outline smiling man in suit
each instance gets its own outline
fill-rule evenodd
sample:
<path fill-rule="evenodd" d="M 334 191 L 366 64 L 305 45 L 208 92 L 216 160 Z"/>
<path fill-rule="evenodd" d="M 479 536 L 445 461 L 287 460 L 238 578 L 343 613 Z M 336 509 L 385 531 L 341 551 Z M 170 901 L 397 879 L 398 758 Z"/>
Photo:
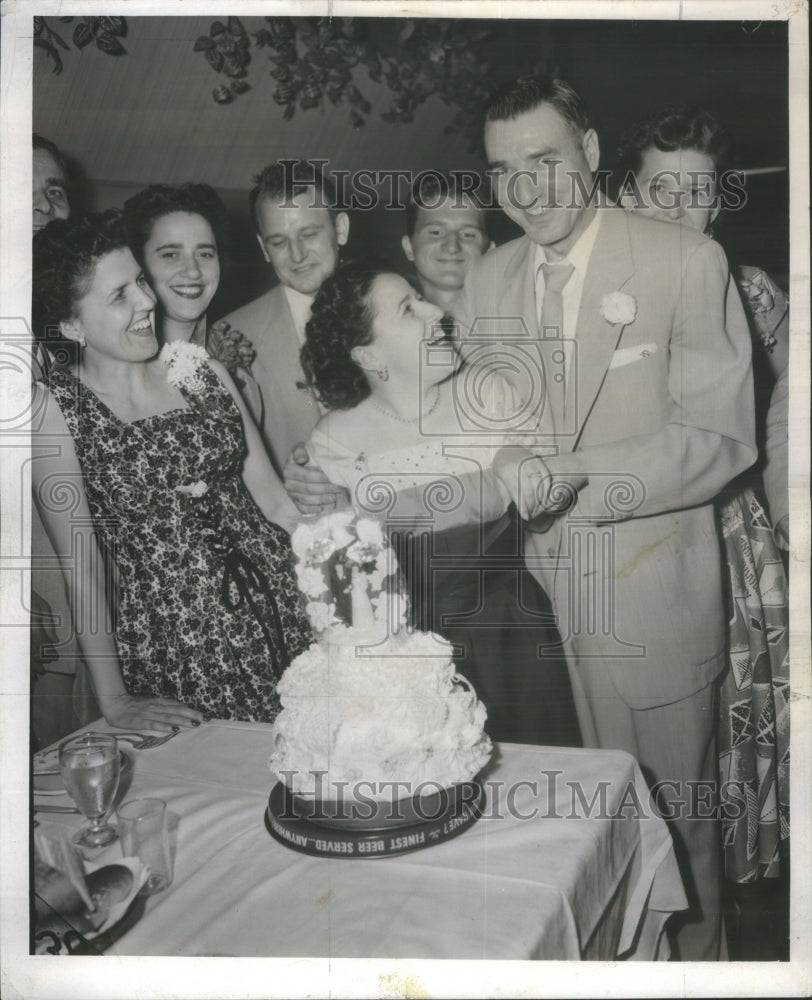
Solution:
<path fill-rule="evenodd" d="M 503 450 L 496 465 L 527 523 L 524 542 L 528 566 L 551 596 L 565 645 L 585 744 L 628 751 L 638 759 L 651 785 L 660 782 L 661 800 L 674 835 L 690 906 L 675 936 L 678 958 L 718 960 L 721 946 L 719 824 L 713 815 L 715 772 L 715 681 L 724 666 L 725 629 L 719 549 L 712 501 L 721 488 L 756 459 L 749 329 L 722 250 L 709 239 L 605 205 L 592 187 L 599 160 L 599 143 L 580 98 L 566 83 L 546 78 L 522 78 L 492 96 L 485 113 L 484 143 L 499 203 L 526 234 L 483 257 L 472 266 L 457 313 L 465 333 L 460 349 L 483 360 L 490 351 L 501 366 L 509 355 L 518 385 L 537 413 L 532 445 Z"/>
<path fill-rule="evenodd" d="M 257 226 L 257 239 L 265 261 L 272 267 L 279 283 L 263 295 L 224 318 L 226 322 L 249 337 L 257 354 L 251 369 L 262 394 L 262 418 L 260 431 L 277 471 L 282 475 L 295 444 L 305 441 L 322 413 L 312 393 L 305 388 L 299 356 L 310 306 L 323 281 L 332 274 L 338 264 L 339 248 L 347 242 L 350 221 L 346 212 L 336 210 L 336 192 L 332 183 L 317 167 L 302 165 L 300 160 L 269 164 L 256 176 L 248 201 Z M 334 505 L 335 488 L 324 482 L 313 487 L 326 509 Z M 298 474 L 306 478 L 307 469 Z"/>

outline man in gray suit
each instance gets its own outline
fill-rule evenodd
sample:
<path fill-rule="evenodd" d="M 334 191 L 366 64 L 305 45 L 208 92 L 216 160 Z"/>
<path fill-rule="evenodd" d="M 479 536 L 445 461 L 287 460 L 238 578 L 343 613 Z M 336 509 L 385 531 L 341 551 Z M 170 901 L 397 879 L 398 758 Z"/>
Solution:
<path fill-rule="evenodd" d="M 339 248 L 347 242 L 350 220 L 345 212 L 335 210 L 336 192 L 331 182 L 316 168 L 305 168 L 295 173 L 293 160 L 268 165 L 256 177 L 248 199 L 257 226 L 257 239 L 265 261 L 271 265 L 279 283 L 263 295 L 225 317 L 225 321 L 250 339 L 257 354 L 251 369 L 262 393 L 261 435 L 278 472 L 283 475 L 286 465 L 295 469 L 297 477 L 307 479 L 310 470 L 298 469 L 290 456 L 294 446 L 306 440 L 322 412 L 314 396 L 305 387 L 299 356 L 312 301 L 324 280 L 332 274 L 338 263 Z M 336 502 L 336 488 L 325 482 L 314 481 L 309 502 L 311 510 L 328 509 Z"/>
<path fill-rule="evenodd" d="M 537 413 L 534 444 L 498 455 L 497 466 L 528 526 L 524 536 L 528 566 L 552 599 L 564 643 L 585 744 L 631 752 L 674 811 L 673 831 L 691 907 L 675 940 L 681 959 L 719 959 L 721 943 L 719 824 L 713 812 L 712 788 L 716 781 L 714 683 L 725 664 L 725 627 L 719 545 L 712 501 L 720 489 L 755 460 L 752 374 L 747 323 L 721 248 L 708 238 L 602 204 L 594 195 L 593 180 L 599 161 L 598 137 L 577 94 L 563 81 L 524 77 L 494 95 L 486 108 L 484 142 L 500 205 L 526 234 L 475 261 L 457 313 L 464 331 L 463 350 L 483 360 L 490 350 L 503 371 L 512 351 L 520 389 Z"/>

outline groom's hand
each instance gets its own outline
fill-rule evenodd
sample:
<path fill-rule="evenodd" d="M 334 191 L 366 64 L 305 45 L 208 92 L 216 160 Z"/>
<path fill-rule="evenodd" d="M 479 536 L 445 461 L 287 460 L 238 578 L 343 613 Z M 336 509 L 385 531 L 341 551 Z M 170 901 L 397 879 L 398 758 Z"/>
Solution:
<path fill-rule="evenodd" d="M 542 515 L 557 515 L 569 509 L 577 498 L 578 490 L 587 482 L 587 476 L 578 474 L 553 475 L 545 461 L 524 447 L 506 447 L 497 452 L 493 463 L 494 471 L 508 491 L 522 519 L 530 522 Z M 549 526 L 545 518 L 545 527 Z"/>
<path fill-rule="evenodd" d="M 297 444 L 293 448 L 283 471 L 285 489 L 300 511 L 305 514 L 315 514 L 324 513 L 346 505 L 349 501 L 349 494 L 347 490 L 330 482 L 321 469 L 309 463 L 310 458 L 304 444 Z"/>
<path fill-rule="evenodd" d="M 511 446 L 500 449 L 496 454 L 493 463 L 494 471 L 506 489 L 522 520 L 529 520 L 542 510 L 545 491 L 545 481 L 551 477 L 543 461 L 526 448 L 517 446 Z"/>

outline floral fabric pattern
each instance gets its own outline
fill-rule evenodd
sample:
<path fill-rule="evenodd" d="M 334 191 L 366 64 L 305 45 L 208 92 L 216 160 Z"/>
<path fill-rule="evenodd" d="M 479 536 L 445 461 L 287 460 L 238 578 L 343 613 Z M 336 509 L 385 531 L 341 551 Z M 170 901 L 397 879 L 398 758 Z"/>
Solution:
<path fill-rule="evenodd" d="M 784 845 L 788 851 L 789 823 L 789 643 L 787 579 L 768 517 L 754 492 L 749 487 L 726 501 L 720 508 L 721 526 L 728 577 L 727 601 L 730 615 L 728 650 L 729 663 L 720 691 L 719 755 L 725 875 L 732 882 L 749 882 L 761 877 L 778 877 Z"/>
<path fill-rule="evenodd" d="M 231 396 L 205 361 L 195 371 L 201 385 L 193 392 L 181 384 L 186 406 L 129 423 L 120 421 L 96 395 L 66 370 L 54 371 L 49 383 L 74 439 L 97 537 L 119 571 L 116 637 L 124 682 L 131 693 L 175 698 L 211 717 L 270 722 L 280 709 L 275 685 L 291 659 L 308 647 L 313 637 L 298 595 L 289 538 L 282 528 L 265 520 L 240 478 L 245 449 L 240 414 Z"/>
<path fill-rule="evenodd" d="M 773 353 L 777 344 L 775 332 L 788 310 L 789 305 L 787 296 L 763 270 L 749 266 L 740 266 L 735 273 L 737 284 L 746 304 L 748 317 L 754 334 L 758 336 L 768 354 Z"/>

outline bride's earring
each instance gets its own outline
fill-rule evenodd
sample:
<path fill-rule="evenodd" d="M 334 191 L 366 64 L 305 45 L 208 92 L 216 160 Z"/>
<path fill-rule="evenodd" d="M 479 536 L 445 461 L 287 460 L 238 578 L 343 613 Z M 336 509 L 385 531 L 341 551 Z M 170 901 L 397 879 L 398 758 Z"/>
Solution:
<path fill-rule="evenodd" d="M 389 374 L 388 367 L 384 365 L 382 369 L 377 370 L 376 373 L 381 382 L 386 382 L 389 378 Z"/>
<path fill-rule="evenodd" d="M 80 348 L 84 348 L 86 345 L 86 339 L 84 335 L 83 335 L 76 339 L 77 344 Z"/>

